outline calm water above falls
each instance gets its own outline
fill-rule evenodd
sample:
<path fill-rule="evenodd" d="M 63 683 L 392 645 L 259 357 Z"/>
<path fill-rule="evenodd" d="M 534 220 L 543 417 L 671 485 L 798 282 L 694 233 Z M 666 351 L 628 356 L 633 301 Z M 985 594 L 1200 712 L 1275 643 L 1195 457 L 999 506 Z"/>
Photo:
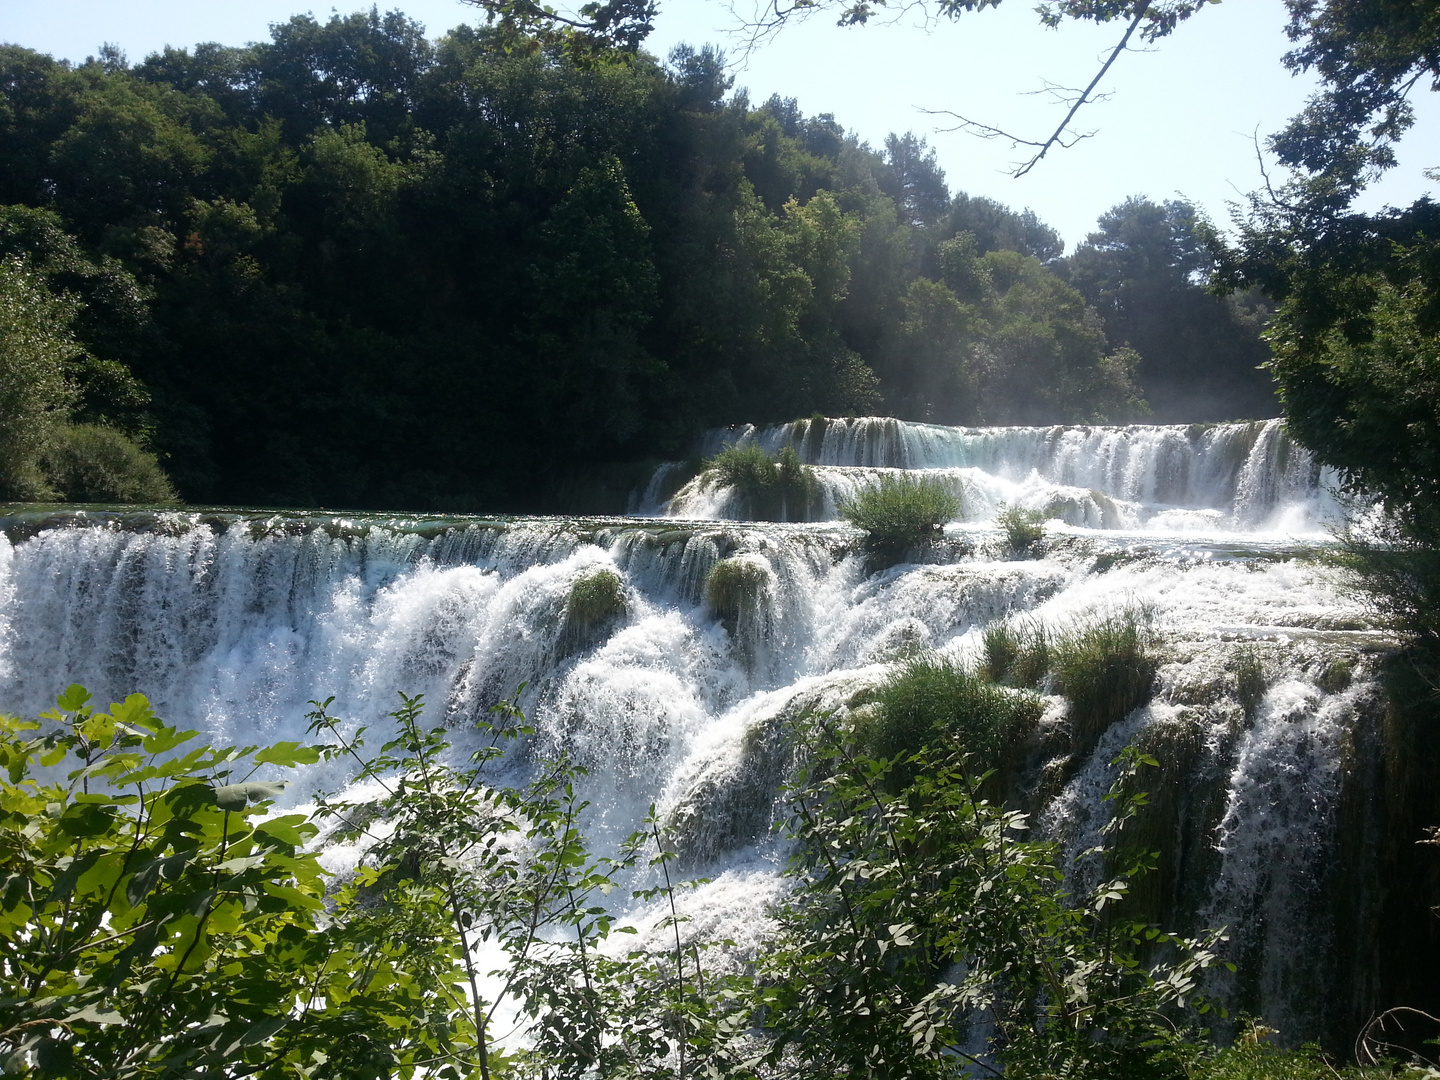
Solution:
<path fill-rule="evenodd" d="M 665 507 L 651 491 L 650 519 L 420 519 L 362 515 L 21 510 L 0 521 L 0 702 L 33 715 L 76 680 L 107 701 L 139 689 L 167 716 L 229 743 L 302 738 L 307 701 L 336 694 L 335 713 L 378 728 L 400 692 L 425 694 L 432 716 L 463 725 L 522 683 L 542 748 L 567 746 L 590 767 L 595 832 L 603 843 L 630 830 L 651 802 L 684 826 L 688 857 L 716 881 L 692 899 L 698 926 L 752 941 L 776 886 L 769 762 L 755 761 L 756 738 L 805 704 L 840 709 L 917 646 L 970 658 L 992 620 L 1028 616 L 1060 629 L 1129 605 L 1144 607 L 1167 643 L 1154 701 L 1114 728 L 1043 808 L 1042 819 L 1055 837 L 1078 848 L 1099 824 L 1110 759 L 1126 741 L 1191 747 L 1166 783 L 1211 794 L 1185 819 L 1204 833 L 1175 890 L 1176 918 L 1233 927 L 1240 1003 L 1302 1038 L 1320 1033 L 1340 1009 L 1312 988 L 1354 977 L 1337 942 L 1352 930 L 1334 912 L 1330 867 L 1342 843 L 1337 815 L 1356 751 L 1377 717 L 1372 655 L 1385 641 L 1325 570 L 1297 556 L 1335 512 L 1322 475 L 1273 423 L 1190 428 L 952 429 L 877 420 L 847 421 L 712 433 L 707 453 L 740 435 L 774 450 L 788 443 L 819 466 L 830 504 L 880 469 L 933 469 L 965 494 L 965 515 L 921 562 L 868 575 L 845 524 L 773 525 L 724 521 L 729 494 L 690 483 Z M 718 559 L 740 557 L 763 570 L 765 604 L 730 630 L 704 605 L 705 578 Z M 624 609 L 578 635 L 564 617 L 571 586 L 601 568 L 621 579 Z M 1025 558 L 1012 553 L 990 521 L 1002 502 L 1054 512 L 1045 540 Z M 1233 655 L 1247 641 L 1264 660 L 1267 690 L 1248 713 L 1236 700 Z M 294 790 L 294 799 L 344 779 L 315 767 Z M 1337 684 L 1337 662 L 1356 675 Z"/>

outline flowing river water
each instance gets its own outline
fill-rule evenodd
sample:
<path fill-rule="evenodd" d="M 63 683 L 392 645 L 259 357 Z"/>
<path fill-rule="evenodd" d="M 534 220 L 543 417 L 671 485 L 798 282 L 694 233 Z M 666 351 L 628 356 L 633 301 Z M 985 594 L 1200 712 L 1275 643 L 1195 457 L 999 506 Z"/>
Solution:
<path fill-rule="evenodd" d="M 687 899 L 695 928 L 753 945 L 763 934 L 784 856 L 771 830 L 785 764 L 784 721 L 808 707 L 844 711 L 918 648 L 974 660 L 984 627 L 999 619 L 1031 619 L 1059 631 L 1123 609 L 1144 611 L 1162 641 L 1154 696 L 1078 760 L 1039 760 L 1031 805 L 1049 835 L 1078 851 L 1102 824 L 1113 756 L 1133 741 L 1162 760 L 1154 782 L 1156 834 L 1167 853 L 1151 889 L 1177 929 L 1227 925 L 1238 973 L 1216 989 L 1296 1040 L 1330 1035 L 1363 1018 L 1388 976 L 1374 944 L 1386 903 L 1364 891 L 1378 865 L 1383 813 L 1372 788 L 1385 783 L 1384 707 L 1376 676 L 1388 638 L 1313 552 L 1339 514 L 1325 475 L 1273 422 L 1187 427 L 963 429 L 863 418 L 711 432 L 702 454 L 739 439 L 795 450 L 818 470 L 827 521 L 787 525 L 731 520 L 734 493 L 662 467 L 631 517 L 494 519 L 299 512 L 13 508 L 0 521 L 0 703 L 33 716 L 70 682 L 83 682 L 104 702 L 140 690 L 165 717 L 227 744 L 302 739 L 308 701 L 335 695 L 332 712 L 381 732 L 400 692 L 425 695 L 429 716 L 457 730 L 521 686 L 539 751 L 565 747 L 587 766 L 592 838 L 602 847 L 633 830 L 651 804 L 677 827 L 687 865 L 713 880 Z M 963 513 L 917 561 L 870 574 L 850 527 L 833 519 L 836 501 L 887 470 L 925 470 L 963 496 Z M 706 606 L 706 577 L 719 559 L 743 559 L 759 572 L 761 602 L 727 621 Z M 621 603 L 580 627 L 566 613 L 573 588 L 600 570 L 619 576 Z M 1045 512 L 1045 539 L 1017 553 L 993 522 L 1004 504 Z M 345 781 L 322 764 L 300 775 L 292 800 Z M 1052 696 L 1042 728 L 1064 724 L 1064 702 Z M 1261 681 L 1242 686 L 1240 661 Z"/>

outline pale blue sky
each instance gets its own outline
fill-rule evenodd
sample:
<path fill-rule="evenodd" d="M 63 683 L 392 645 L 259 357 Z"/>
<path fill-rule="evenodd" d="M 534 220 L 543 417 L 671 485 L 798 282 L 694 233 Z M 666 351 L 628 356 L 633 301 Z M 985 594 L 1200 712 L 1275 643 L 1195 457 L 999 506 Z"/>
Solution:
<path fill-rule="evenodd" d="M 935 130 L 945 122 L 920 110 L 947 108 L 1020 133 L 1046 134 L 1055 121 L 1054 107 L 1030 94 L 1046 81 L 1070 85 L 1087 83 L 1116 30 L 1076 25 L 1046 31 L 1022 0 L 927 30 L 912 23 L 844 29 L 822 14 L 789 28 L 745 57 L 733 32 L 739 20 L 725 0 L 660 0 L 661 13 L 648 47 L 662 56 L 677 42 L 718 43 L 736 62 L 735 79 L 758 103 L 773 93 L 796 98 L 805 114 L 832 112 L 840 122 L 877 146 L 888 132 L 912 130 L 930 140 L 953 188 L 997 198 L 1017 208 L 1031 207 L 1072 245 L 1092 229 L 1097 215 L 1133 193 L 1161 199 L 1183 196 L 1224 221 L 1227 203 L 1261 184 L 1253 137 L 1274 131 L 1302 104 L 1309 86 L 1282 71 L 1284 10 L 1280 0 L 1231 0 L 1209 7 L 1153 51 L 1122 56 L 1103 85 L 1113 96 L 1083 113 L 1082 126 L 1098 133 L 1070 150 L 1055 151 L 1025 178 L 1010 178 L 1005 167 L 1020 155 L 1005 144 Z M 293 0 L 0 0 L 0 39 L 79 61 L 106 42 L 117 43 L 134 61 L 166 44 L 189 46 L 204 40 L 236 44 L 267 37 L 269 24 L 307 10 L 324 19 L 333 10 L 351 12 L 363 4 L 319 5 Z M 1402 203 L 1436 187 L 1420 170 L 1440 166 L 1440 102 L 1426 92 L 1419 123 L 1402 148 L 1402 164 L 1366 201 Z M 432 37 L 477 15 L 476 10 L 454 0 L 397 0 L 380 8 L 397 7 L 425 24 Z"/>

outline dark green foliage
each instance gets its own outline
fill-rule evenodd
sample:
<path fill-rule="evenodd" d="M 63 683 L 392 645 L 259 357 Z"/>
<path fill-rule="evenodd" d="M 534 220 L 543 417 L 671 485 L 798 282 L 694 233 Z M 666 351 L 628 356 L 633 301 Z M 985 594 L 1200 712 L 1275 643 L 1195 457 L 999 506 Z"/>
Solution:
<path fill-rule="evenodd" d="M 1007 542 L 1014 551 L 1022 551 L 1043 538 L 1045 516 L 1044 512 L 1036 510 L 1026 510 L 1016 506 L 1006 506 L 996 515 L 996 523 L 1005 534 Z"/>
<path fill-rule="evenodd" d="M 1217 298 L 1205 288 L 1211 262 L 1203 247 L 1194 207 L 1180 200 L 1159 204 L 1134 196 L 1100 216 L 1099 227 L 1061 265 L 1062 272 L 1102 317 L 1106 337 L 1112 347 L 1133 346 L 1140 358 L 1133 375 L 1158 423 L 1187 423 L 1277 416 L 1279 408 L 1273 377 L 1261 369 L 1271 355 L 1260 335 L 1271 309 L 1257 294 Z"/>
<path fill-rule="evenodd" d="M 961 500 L 935 478 L 899 474 L 883 476 L 876 482 L 861 489 L 839 505 L 840 517 L 865 533 L 864 546 L 875 558 L 886 564 L 900 561 L 917 546 L 942 535 L 944 524 L 955 519 L 961 511 Z"/>
<path fill-rule="evenodd" d="M 591 14 L 620 21 L 571 33 L 538 12 L 505 6 L 492 27 L 460 27 L 434 42 L 399 12 L 296 16 L 253 45 L 169 48 L 131 67 L 114 54 L 78 69 L 11 45 L 0 49 L 0 123 L 6 148 L 0 179 L 1 252 L 27 258 L 52 293 L 79 301 L 72 333 L 84 350 L 69 363 L 79 423 L 103 423 L 158 449 L 186 498 L 235 503 L 535 511 L 584 495 L 585 476 L 619 463 L 680 457 L 699 428 L 737 421 L 888 411 L 908 418 L 993 422 L 1119 420 L 1139 410 L 1128 354 L 1109 349 L 1081 297 L 1040 263 L 1059 251 L 1052 232 L 1029 216 L 949 193 L 922 139 L 896 135 L 875 153 L 826 116 L 805 118 L 794 101 L 729 99 L 723 55 L 681 46 L 666 66 L 642 53 L 603 63 L 591 45 L 635 46 L 642 26 L 611 7 Z M 817 508 L 805 472 L 782 465 L 782 494 L 756 516 L 814 517 Z"/>
<path fill-rule="evenodd" d="M 1440 14 L 1432 4 L 1344 3 L 1334 0 L 1318 3 L 1287 0 L 1290 17 L 1287 33 L 1296 46 L 1284 59 L 1288 69 L 1318 73 L 1323 87 L 1270 143 L 1280 162 L 1309 174 L 1285 194 L 1304 197 L 1290 204 L 1310 213 L 1342 211 L 1374 177 L 1397 162 L 1393 146 L 1414 123 L 1413 86 L 1440 89 Z"/>
<path fill-rule="evenodd" d="M 906 757 L 930 748 L 951 747 L 966 754 L 981 772 L 1015 765 L 1026 739 L 1043 711 L 1043 701 L 1034 693 L 1003 688 L 947 657 L 924 655 L 909 660 L 876 691 L 877 710 L 855 732 L 860 752 L 882 761 Z M 913 777 L 903 761 L 893 768 L 892 781 L 907 782 Z"/>
<path fill-rule="evenodd" d="M 52 294 L 22 260 L 12 257 L 0 260 L 0 499 L 19 500 L 52 498 L 40 462 L 74 401 L 74 389 L 66 377 L 68 364 L 83 352 L 70 331 L 75 305 Z"/>
<path fill-rule="evenodd" d="M 48 290 L 75 303 L 69 329 L 83 352 L 71 359 L 66 372 L 79 394 L 73 412 L 78 422 L 104 424 L 142 438 L 153 420 L 149 413 L 150 393 L 135 375 L 135 367 L 144 365 L 162 345 L 148 304 L 150 292 L 113 257 L 88 254 L 80 243 L 65 231 L 64 222 L 54 213 L 18 205 L 0 207 L 0 255 L 18 257 Z"/>
<path fill-rule="evenodd" d="M 48 482 L 63 500 L 77 502 L 134 503 L 174 503 L 177 495 L 154 454 L 138 445 L 120 430 L 92 424 L 68 424 L 57 428 L 42 458 L 42 467 Z"/>
<path fill-rule="evenodd" d="M 1440 407 L 1440 207 L 1427 195 L 1410 205 L 1361 214 L 1352 205 L 1366 186 L 1397 161 L 1394 147 L 1414 122 L 1413 88 L 1440 89 L 1440 55 L 1435 46 L 1440 17 L 1434 4 L 1290 2 L 1288 34 L 1296 46 L 1285 58 L 1286 67 L 1318 76 L 1320 89 L 1270 144 L 1281 163 L 1293 170 L 1280 189 L 1251 197 L 1247 216 L 1237 215 L 1238 241 L 1231 245 L 1211 229 L 1208 238 L 1218 265 L 1217 285 L 1233 290 L 1260 288 L 1280 304 L 1268 335 L 1288 429 L 1321 463 L 1337 468 L 1353 493 L 1381 500 L 1389 520 L 1352 550 L 1352 560 L 1382 610 L 1395 616 L 1422 666 L 1438 671 L 1434 620 L 1437 568 L 1434 538 L 1440 531 Z"/>
<path fill-rule="evenodd" d="M 1150 652 L 1151 634 L 1145 614 L 1131 608 L 1092 622 L 1057 638 L 1051 646 L 1051 661 L 1057 690 L 1068 699 L 1072 754 L 1088 754 L 1105 730 L 1148 700 L 1158 662 Z"/>

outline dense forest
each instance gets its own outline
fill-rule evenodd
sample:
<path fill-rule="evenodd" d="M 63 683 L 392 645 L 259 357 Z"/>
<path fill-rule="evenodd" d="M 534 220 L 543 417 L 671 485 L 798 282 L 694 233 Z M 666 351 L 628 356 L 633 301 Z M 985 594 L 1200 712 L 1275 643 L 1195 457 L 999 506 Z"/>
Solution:
<path fill-rule="evenodd" d="M 77 66 L 13 45 L 0 51 L 0 315 L 8 388 L 0 410 L 0 497 L 163 495 L 164 476 L 144 475 L 150 447 L 184 499 L 207 502 L 461 510 L 602 509 L 628 489 L 644 460 L 682 454 L 703 426 L 865 412 L 957 424 L 1213 421 L 1276 414 L 1261 330 L 1269 311 L 1253 292 L 1220 299 L 1205 290 L 1211 266 L 1193 207 L 1133 197 L 1116 206 L 1072 253 L 1036 215 L 950 190 L 924 139 L 905 133 L 871 148 L 829 114 L 806 116 L 793 99 L 750 103 L 712 48 L 594 58 L 464 25 L 434 41 L 404 14 L 371 11 L 319 21 L 304 15 L 275 26 L 267 43 L 166 50 L 133 65 L 112 49 Z"/>

